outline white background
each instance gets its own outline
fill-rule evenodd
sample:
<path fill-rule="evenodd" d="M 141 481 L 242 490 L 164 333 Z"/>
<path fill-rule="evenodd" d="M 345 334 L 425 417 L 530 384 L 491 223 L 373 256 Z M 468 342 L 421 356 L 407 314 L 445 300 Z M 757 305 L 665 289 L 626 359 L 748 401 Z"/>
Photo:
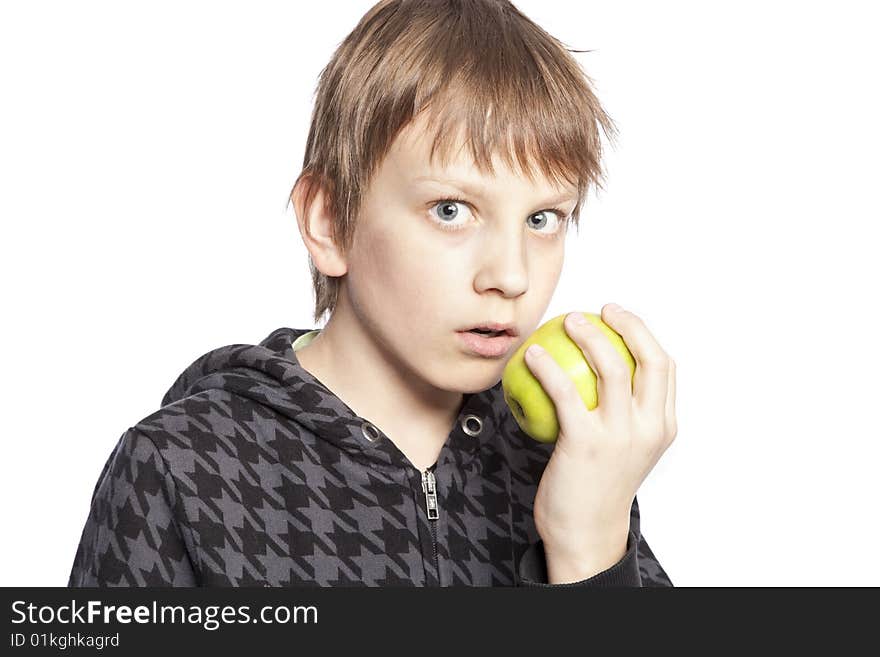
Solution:
<path fill-rule="evenodd" d="M 579 237 L 572 232 L 562 279 L 546 318 L 615 301 L 639 314 L 678 364 L 678 438 L 639 490 L 643 532 L 675 585 L 880 585 L 874 554 L 878 541 L 877 307 L 878 121 L 876 20 L 865 2 L 586 2 L 522 0 L 516 6 L 570 47 L 595 52 L 577 55 L 622 134 L 609 154 L 607 190 L 587 204 Z M 300 169 L 317 75 L 372 1 L 286 2 L 4 2 L 0 8 L 0 180 L 3 376 L 1 585 L 65 585 L 100 469 L 123 431 L 154 411 L 179 372 L 205 351 L 234 342 L 256 343 L 279 326 L 311 327 L 312 294 L 306 256 L 286 195 Z"/>

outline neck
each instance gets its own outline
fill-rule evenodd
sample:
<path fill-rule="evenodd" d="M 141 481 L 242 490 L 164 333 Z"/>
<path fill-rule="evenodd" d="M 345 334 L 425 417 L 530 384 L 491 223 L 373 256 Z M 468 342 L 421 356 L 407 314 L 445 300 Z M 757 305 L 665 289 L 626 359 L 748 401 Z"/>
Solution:
<path fill-rule="evenodd" d="M 301 366 L 328 388 L 357 414 L 375 425 L 388 436 L 418 470 L 422 470 L 434 464 L 459 414 L 463 400 L 462 393 L 438 389 L 421 379 L 403 362 L 364 333 L 359 322 L 347 321 L 343 308 L 337 307 L 324 329 L 308 345 L 297 350 L 296 356 Z"/>

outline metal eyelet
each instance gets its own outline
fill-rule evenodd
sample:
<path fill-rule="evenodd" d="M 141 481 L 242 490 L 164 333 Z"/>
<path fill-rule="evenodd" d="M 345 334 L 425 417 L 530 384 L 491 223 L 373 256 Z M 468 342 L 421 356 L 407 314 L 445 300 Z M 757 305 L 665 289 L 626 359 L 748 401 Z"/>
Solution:
<path fill-rule="evenodd" d="M 481 433 L 483 426 L 481 418 L 475 415 L 469 414 L 462 419 L 461 426 L 463 431 L 469 435 L 475 437 Z M 473 424 L 477 425 L 475 427 L 471 426 Z"/>
<path fill-rule="evenodd" d="M 376 442 L 381 436 L 381 434 L 377 428 L 373 424 L 368 421 L 364 421 L 361 426 L 363 436 L 370 442 Z"/>

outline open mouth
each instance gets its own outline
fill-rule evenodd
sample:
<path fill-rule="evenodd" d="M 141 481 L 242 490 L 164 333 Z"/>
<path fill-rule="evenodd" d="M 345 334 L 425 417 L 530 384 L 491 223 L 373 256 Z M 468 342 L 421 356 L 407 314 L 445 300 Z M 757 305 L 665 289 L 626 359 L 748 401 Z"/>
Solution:
<path fill-rule="evenodd" d="M 470 333 L 474 333 L 488 337 L 506 336 L 509 334 L 505 331 L 492 331 L 481 329 L 472 329 L 466 332 Z"/>

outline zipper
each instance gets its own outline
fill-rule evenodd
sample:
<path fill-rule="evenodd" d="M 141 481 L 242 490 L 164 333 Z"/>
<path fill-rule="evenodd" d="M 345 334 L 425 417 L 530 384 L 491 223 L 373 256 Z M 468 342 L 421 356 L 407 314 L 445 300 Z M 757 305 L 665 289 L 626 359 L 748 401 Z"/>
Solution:
<path fill-rule="evenodd" d="M 436 481 L 433 473 L 430 469 L 426 469 L 422 474 L 422 487 L 426 497 L 426 505 L 427 515 L 429 520 L 436 520 L 439 516 L 437 505 L 436 485 Z"/>
<path fill-rule="evenodd" d="M 439 511 L 437 502 L 436 483 L 434 473 L 429 468 L 422 472 L 422 487 L 425 494 L 425 501 L 429 527 L 432 539 L 432 548 L 434 560 L 438 581 L 440 576 L 439 571 L 439 562 L 437 548 L 436 521 L 439 517 Z"/>

